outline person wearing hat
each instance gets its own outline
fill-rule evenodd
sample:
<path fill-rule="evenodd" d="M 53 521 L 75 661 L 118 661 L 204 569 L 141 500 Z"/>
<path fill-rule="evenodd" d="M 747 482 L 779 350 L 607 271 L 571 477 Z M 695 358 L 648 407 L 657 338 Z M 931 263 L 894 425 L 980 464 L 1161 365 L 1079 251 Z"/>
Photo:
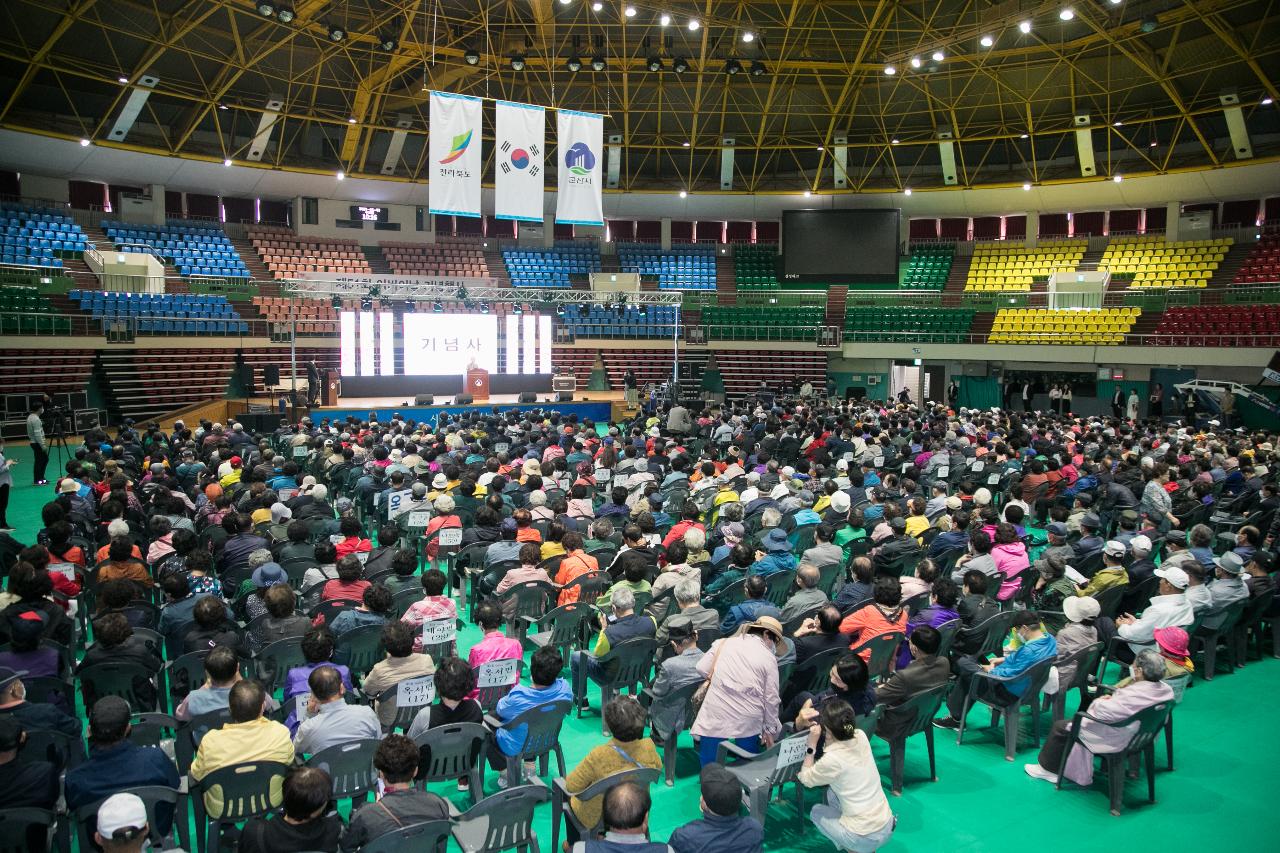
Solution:
<path fill-rule="evenodd" d="M 1062 604 L 1063 612 L 1068 622 L 1056 632 L 1058 680 L 1059 689 L 1071 683 L 1076 674 L 1078 662 L 1065 663 L 1074 653 L 1099 641 L 1096 620 L 1102 611 L 1095 597 L 1066 597 Z"/>
<path fill-rule="evenodd" d="M 93 821 L 93 837 L 99 847 L 108 853 L 139 853 L 147 848 L 150 829 L 145 805 L 137 795 L 125 792 L 112 795 L 101 803 Z"/>
<path fill-rule="evenodd" d="M 0 715 L 0 809 L 32 808 L 53 810 L 59 798 L 59 768 L 50 762 L 31 756 L 19 762 L 19 754 L 28 738 L 22 723 L 13 715 Z M 47 849 L 45 830 L 41 826 L 39 844 L 27 846 L 34 851 Z"/>
<path fill-rule="evenodd" d="M 786 651 L 781 623 L 773 616 L 761 616 L 743 626 L 735 635 L 717 640 L 696 666 L 699 672 L 709 682 L 703 703 L 690 730 L 692 735 L 699 738 L 699 760 L 703 767 L 715 761 L 719 743 L 732 738 L 737 745 L 750 752 L 758 752 L 773 745 L 781 730 L 778 714 L 779 704 L 778 657 Z"/>
<path fill-rule="evenodd" d="M 1055 521 L 1046 525 L 1047 545 L 1035 562 L 1032 566 L 1046 583 L 1052 579 L 1047 562 L 1051 556 L 1057 555 L 1068 564 L 1075 558 L 1074 549 L 1066 542 L 1069 534 L 1066 523 Z"/>
<path fill-rule="evenodd" d="M 1187 572 L 1176 566 L 1165 566 L 1155 569 L 1154 575 L 1162 579 L 1156 593 L 1143 610 L 1140 618 L 1127 613 L 1113 619 L 1105 616 L 1097 617 L 1098 638 L 1109 645 L 1113 636 L 1119 636 L 1128 645 L 1116 645 L 1112 650 L 1113 657 L 1127 664 L 1133 660 L 1133 655 L 1152 644 L 1155 629 L 1172 626 L 1187 627 L 1195 620 L 1195 613 L 1185 594 L 1190 581 Z"/>
<path fill-rule="evenodd" d="M 1094 496 L 1086 492 L 1075 495 L 1072 507 L 1065 522 L 1070 532 L 1080 533 L 1080 523 L 1090 514 Z"/>
<path fill-rule="evenodd" d="M 1102 523 L 1100 518 L 1097 514 L 1090 512 L 1082 516 L 1079 523 L 1081 538 L 1072 546 L 1074 553 L 1072 564 L 1079 566 L 1103 550 L 1106 543 L 1099 534 L 1102 529 Z"/>
<path fill-rule="evenodd" d="M 703 767 L 700 773 L 700 810 L 702 817 L 683 825 L 672 832 L 667 844 L 676 853 L 750 853 L 763 849 L 763 827 L 756 818 L 741 815 L 741 782 L 721 764 L 713 762 Z"/>
<path fill-rule="evenodd" d="M 778 572 L 794 570 L 798 562 L 792 551 L 792 545 L 785 531 L 775 526 L 760 539 L 760 549 L 756 554 L 756 561 L 751 565 L 750 575 L 768 576 Z"/>
<path fill-rule="evenodd" d="M 1231 605 L 1249 598 L 1249 592 L 1244 577 L 1244 561 L 1235 552 L 1228 552 L 1214 559 L 1215 567 L 1215 577 L 1206 586 L 1213 599 L 1213 611 L 1204 618 L 1202 625 L 1207 629 L 1216 629 L 1227 616 L 1222 611 Z"/>
<path fill-rule="evenodd" d="M 1275 583 L 1270 573 L 1275 569 L 1275 559 L 1271 552 L 1259 549 L 1255 551 L 1251 560 L 1245 565 L 1246 583 L 1251 599 L 1255 598 L 1269 591 L 1275 590 Z"/>
<path fill-rule="evenodd" d="M 1024 610 L 1015 612 L 1012 629 L 1018 641 L 1017 648 L 1006 656 L 995 658 L 984 664 L 970 654 L 955 660 L 953 667 L 958 679 L 946 699 L 948 714 L 933 721 L 934 726 L 958 731 L 960 724 L 959 717 L 973 677 L 977 672 L 982 671 L 1003 678 L 1014 679 L 1004 684 L 981 679 L 978 683 L 979 694 L 989 696 L 998 704 L 1009 704 L 1028 687 L 1028 680 L 1024 673 L 1042 661 L 1055 658 L 1057 654 L 1057 640 L 1045 631 L 1039 615 L 1034 611 Z"/>
<path fill-rule="evenodd" d="M 146 786 L 157 786 L 178 789 L 180 780 L 175 763 L 160 748 L 140 746 L 129 740 L 131 709 L 127 701 L 117 696 L 106 696 L 97 700 L 90 710 L 88 724 L 89 752 L 87 760 L 66 772 L 65 795 L 68 810 L 72 812 L 120 792 Z M 157 830 L 166 835 L 173 816 L 173 806 L 163 805 L 157 807 Z"/>
<path fill-rule="evenodd" d="M 1194 673 L 1194 665 L 1190 655 L 1189 643 L 1190 639 L 1187 631 L 1180 627 L 1171 626 L 1163 628 L 1157 628 L 1154 632 L 1155 645 L 1165 662 L 1164 681 L 1182 679 Z M 1122 679 L 1114 685 L 1113 690 L 1126 687 L 1135 681 L 1131 675 Z"/>
<path fill-rule="evenodd" d="M 1076 594 L 1081 597 L 1090 596 L 1095 597 L 1106 589 L 1128 585 L 1128 574 L 1122 562 L 1128 550 L 1124 544 L 1116 540 L 1109 540 L 1103 548 L 1103 565 L 1080 589 Z"/>
<path fill-rule="evenodd" d="M 1095 755 L 1115 752 L 1125 748 L 1133 736 L 1133 727 L 1117 727 L 1114 723 L 1124 720 L 1152 706 L 1175 698 L 1172 688 L 1163 681 L 1166 665 L 1163 656 L 1154 649 L 1147 649 L 1139 653 L 1131 669 L 1132 681 L 1123 688 L 1100 696 L 1093 701 L 1079 726 L 1079 738 L 1067 757 L 1064 771 L 1067 778 L 1084 787 L 1092 785 Z M 1024 765 L 1025 772 L 1034 778 L 1056 783 L 1073 721 L 1063 720 L 1054 723 L 1035 763 Z"/>

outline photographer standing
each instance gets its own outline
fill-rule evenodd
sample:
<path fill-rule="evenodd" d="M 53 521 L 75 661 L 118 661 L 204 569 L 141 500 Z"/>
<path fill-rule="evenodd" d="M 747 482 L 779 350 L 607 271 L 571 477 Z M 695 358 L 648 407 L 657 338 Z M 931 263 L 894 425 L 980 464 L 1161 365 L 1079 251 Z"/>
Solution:
<path fill-rule="evenodd" d="M 30 413 L 26 422 L 27 435 L 34 454 L 33 475 L 35 485 L 48 485 L 45 473 L 49 457 L 48 452 L 48 441 L 46 437 L 42 417 L 44 406 L 42 402 L 38 401 L 32 404 Z"/>

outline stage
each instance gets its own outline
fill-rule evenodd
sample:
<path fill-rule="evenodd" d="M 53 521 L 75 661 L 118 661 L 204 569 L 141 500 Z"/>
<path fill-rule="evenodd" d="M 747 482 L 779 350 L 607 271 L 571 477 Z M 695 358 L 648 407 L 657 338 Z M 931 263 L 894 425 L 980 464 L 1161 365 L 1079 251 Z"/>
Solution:
<path fill-rule="evenodd" d="M 627 409 L 621 391 L 575 391 L 573 402 L 556 402 L 556 394 L 552 392 L 538 393 L 536 403 L 518 403 L 519 394 L 491 394 L 489 400 L 465 404 L 455 404 L 452 396 L 437 395 L 434 405 L 415 406 L 412 397 L 392 397 L 340 396 L 335 406 L 313 408 L 309 414 L 313 419 L 326 418 L 346 419 L 349 415 L 364 421 L 373 411 L 380 421 L 389 421 L 393 412 L 416 421 L 436 422 L 442 414 L 452 415 L 472 411 L 490 413 L 496 408 L 502 412 L 511 411 L 554 410 L 565 415 L 577 415 L 580 419 L 589 418 L 598 423 L 616 421 L 626 416 Z"/>

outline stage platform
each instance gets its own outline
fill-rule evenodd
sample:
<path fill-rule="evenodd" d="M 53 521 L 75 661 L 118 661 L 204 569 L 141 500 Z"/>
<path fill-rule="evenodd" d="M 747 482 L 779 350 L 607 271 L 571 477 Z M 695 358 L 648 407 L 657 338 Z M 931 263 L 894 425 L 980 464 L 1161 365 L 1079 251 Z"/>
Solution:
<path fill-rule="evenodd" d="M 518 403 L 518 394 L 491 394 L 488 401 L 460 405 L 453 402 L 453 398 L 437 396 L 437 404 L 419 407 L 403 397 L 340 397 L 336 406 L 319 407 L 310 411 L 311 418 L 345 418 L 352 416 L 364 420 L 374 411 L 381 421 L 390 420 L 391 415 L 397 412 L 405 417 L 418 421 L 436 422 L 441 414 L 454 414 L 471 411 L 492 412 L 495 407 L 503 412 L 510 411 L 554 410 L 563 414 L 573 414 L 581 418 L 589 418 L 599 423 L 616 421 L 628 415 L 622 391 L 577 391 L 572 402 L 556 402 L 554 392 L 537 393 L 538 401 L 534 403 Z"/>

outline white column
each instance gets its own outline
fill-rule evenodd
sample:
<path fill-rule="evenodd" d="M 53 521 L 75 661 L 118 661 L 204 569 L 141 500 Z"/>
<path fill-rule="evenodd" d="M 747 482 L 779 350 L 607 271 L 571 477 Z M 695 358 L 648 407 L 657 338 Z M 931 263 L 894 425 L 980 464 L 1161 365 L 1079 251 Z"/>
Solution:
<path fill-rule="evenodd" d="M 1169 201 L 1166 206 L 1166 241 L 1175 241 L 1179 239 L 1179 221 L 1181 213 L 1181 202 L 1177 201 Z"/>
<path fill-rule="evenodd" d="M 670 250 L 672 245 L 671 230 L 671 219 L 664 217 L 661 221 L 661 229 L 660 233 L 661 247 L 664 251 Z"/>
<path fill-rule="evenodd" d="M 1026 247 L 1031 248 L 1036 247 L 1038 240 L 1039 211 L 1026 211 Z"/>
<path fill-rule="evenodd" d="M 152 220 L 153 224 L 161 225 L 165 224 L 166 217 L 165 210 L 165 187 L 161 184 L 149 184 L 149 190 L 152 201 Z"/>

